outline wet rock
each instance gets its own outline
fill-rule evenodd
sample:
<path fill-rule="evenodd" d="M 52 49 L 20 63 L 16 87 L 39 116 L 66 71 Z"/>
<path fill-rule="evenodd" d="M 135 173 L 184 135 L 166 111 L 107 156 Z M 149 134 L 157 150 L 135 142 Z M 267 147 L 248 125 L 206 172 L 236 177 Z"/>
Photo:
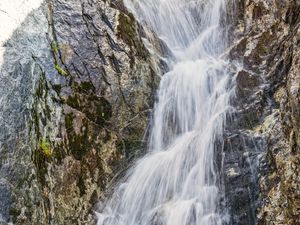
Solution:
<path fill-rule="evenodd" d="M 142 28 L 131 14 L 126 11 L 121 2 L 95 1 L 82 0 L 70 1 L 47 1 L 39 9 L 32 13 L 8 43 L 12 47 L 7 49 L 1 71 L 5 76 L 1 76 L 1 83 L 5 79 L 12 83 L 18 79 L 18 84 L 3 89 L 13 89 L 1 96 L 1 101 L 7 101 L 7 107 L 2 110 L 1 119 L 8 115 L 12 118 L 6 129 L 1 129 L 1 162 L 0 167 L 1 177 L 7 178 L 5 195 L 0 195 L 0 212 L 4 221 L 16 224 L 94 224 L 93 215 L 93 207 L 97 200 L 104 198 L 106 188 L 116 174 L 126 168 L 129 162 L 144 151 L 146 143 L 143 138 L 151 113 L 156 89 L 163 64 L 163 57 L 159 55 L 164 51 L 157 43 L 162 42 L 154 35 L 146 39 L 151 31 L 144 32 L 142 37 L 140 32 Z M 142 38 L 152 45 L 151 55 Z M 6 170 L 4 164 L 9 158 L 11 162 Z M 19 134 L 19 139 L 14 138 L 13 134 Z M 13 64 L 13 60 L 21 62 Z M 17 97 L 13 101 L 12 94 Z M 30 35 L 25 31 L 30 29 Z M 19 55 L 20 50 L 25 54 Z M 16 155 L 12 160 L 11 154 Z"/>
<path fill-rule="evenodd" d="M 237 86 L 237 98 L 240 99 L 247 98 L 255 92 L 255 88 L 257 90 L 259 86 L 260 82 L 261 84 L 259 77 L 258 78 L 255 74 L 251 74 L 251 72 L 248 72 L 244 70 L 243 70 L 238 73 L 236 78 Z"/>
<path fill-rule="evenodd" d="M 252 89 L 258 86 L 259 84 L 259 79 L 253 75 L 246 71 L 243 70 L 239 72 L 236 79 L 237 81 L 238 88 L 245 89 Z"/>
<path fill-rule="evenodd" d="M 237 109 L 234 115 L 234 123 L 230 125 L 230 130 L 239 129 L 253 137 L 257 147 L 259 154 L 254 158 L 257 163 L 252 165 L 255 171 L 252 181 L 256 188 L 250 188 L 248 196 L 252 196 L 252 207 L 256 208 L 253 219 L 243 222 L 242 210 L 236 210 L 244 207 L 235 205 L 235 193 L 231 193 L 227 196 L 229 204 L 231 203 L 232 211 L 237 213 L 241 218 L 233 218 L 234 224 L 300 224 L 299 197 L 298 193 L 300 181 L 299 175 L 299 144 L 298 140 L 299 128 L 297 120 L 299 116 L 299 92 L 298 88 L 299 60 L 299 3 L 295 1 L 274 1 L 246 0 L 248 1 L 237 1 L 235 10 L 239 16 L 233 19 L 235 39 L 235 44 L 230 51 L 231 60 L 240 62 L 244 71 L 237 76 L 237 99 L 234 103 Z M 232 155 L 238 155 L 238 146 L 232 148 Z M 249 177 L 246 172 L 239 169 L 242 177 Z M 243 122 L 246 118 L 250 118 L 251 126 Z M 231 183 L 225 181 L 225 186 L 231 187 Z M 235 163 L 240 161 L 236 158 Z M 241 183 L 248 182 L 240 180 Z M 256 192 L 259 186 L 259 193 Z M 240 183 L 239 187 L 244 185 Z"/>
<path fill-rule="evenodd" d="M 233 131 L 237 128 L 233 127 L 233 130 L 228 130 L 226 133 L 223 152 L 224 152 L 223 159 L 224 180 L 225 202 L 225 210 L 229 210 L 230 219 L 229 224 L 255 224 L 256 220 L 256 216 L 255 207 L 257 203 L 258 194 L 257 167 L 260 158 L 264 151 L 265 142 L 262 137 L 256 136 L 252 133 L 244 131 Z"/>

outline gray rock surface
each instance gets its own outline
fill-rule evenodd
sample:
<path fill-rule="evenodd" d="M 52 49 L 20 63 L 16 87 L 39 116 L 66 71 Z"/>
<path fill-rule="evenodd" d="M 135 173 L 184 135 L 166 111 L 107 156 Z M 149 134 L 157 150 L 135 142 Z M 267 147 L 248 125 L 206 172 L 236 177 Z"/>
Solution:
<path fill-rule="evenodd" d="M 3 223 L 10 222 L 17 224 L 93 224 L 93 205 L 101 198 L 105 196 L 105 190 L 117 173 L 125 169 L 130 161 L 143 152 L 146 141 L 143 137 L 150 117 L 156 88 L 159 81 L 159 74 L 166 67 L 159 55 L 163 45 L 151 31 L 143 29 L 125 9 L 120 1 L 98 1 L 82 0 L 66 1 L 48 1 L 31 14 L 8 42 L 1 71 L 1 111 L 1 128 L 0 185 L 0 207 Z M 153 52 L 157 52 L 156 56 L 151 56 L 141 39 L 146 38 L 152 44 Z"/>

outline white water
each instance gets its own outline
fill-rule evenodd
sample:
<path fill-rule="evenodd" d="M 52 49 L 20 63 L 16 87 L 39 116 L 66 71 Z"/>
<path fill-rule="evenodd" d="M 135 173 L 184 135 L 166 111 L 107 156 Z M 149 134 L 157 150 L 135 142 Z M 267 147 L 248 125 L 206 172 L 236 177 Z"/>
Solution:
<path fill-rule="evenodd" d="M 158 94 L 158 100 L 156 104 L 148 154 L 140 160 L 136 164 L 129 172 L 125 181 L 118 186 L 110 200 L 105 204 L 98 216 L 98 225 L 221 225 L 223 221 L 223 214 L 218 206 L 222 194 L 219 185 L 219 178 L 216 167 L 215 152 L 215 143 L 222 138 L 226 114 L 230 107 L 229 103 L 232 91 L 231 81 L 233 76 L 228 73 L 228 63 L 221 56 L 226 46 L 226 39 L 220 21 L 225 10 L 225 0 L 126 0 L 126 5 L 136 16 L 142 22 L 146 22 L 166 43 L 175 56 L 175 60 L 170 64 L 171 70 L 166 74 L 162 78 Z"/>

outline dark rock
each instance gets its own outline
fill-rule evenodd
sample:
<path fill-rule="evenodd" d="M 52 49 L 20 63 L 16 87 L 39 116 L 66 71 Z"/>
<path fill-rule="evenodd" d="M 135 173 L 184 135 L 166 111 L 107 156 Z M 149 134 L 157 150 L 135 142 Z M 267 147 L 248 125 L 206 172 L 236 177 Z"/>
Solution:
<path fill-rule="evenodd" d="M 298 175 L 300 166 L 298 162 L 299 156 L 299 128 L 298 124 L 299 106 L 299 42 L 299 5 L 298 1 L 277 1 L 271 4 L 264 1 L 256 1 L 248 0 L 237 2 L 236 12 L 239 16 L 231 21 L 236 28 L 233 32 L 237 43 L 231 50 L 229 54 L 232 60 L 241 62 L 244 70 L 237 77 L 237 99 L 233 101 L 236 109 L 233 120 L 229 127 L 229 135 L 237 129 L 249 135 L 243 137 L 243 147 L 239 146 L 238 141 L 234 141 L 230 137 L 231 148 L 231 157 L 228 156 L 228 149 L 225 144 L 225 168 L 229 167 L 231 172 L 239 171 L 237 176 L 230 178 L 225 174 L 225 189 L 228 189 L 227 200 L 233 215 L 232 224 L 300 224 L 299 198 L 295 190 L 299 190 L 300 180 Z M 245 168 L 240 152 L 250 154 L 251 167 L 253 172 L 249 173 Z M 250 139 L 254 140 L 256 151 L 252 153 L 248 149 L 251 144 L 246 142 Z M 241 205 L 237 199 L 236 194 L 234 190 L 240 190 L 241 199 L 245 204 Z M 252 210 L 246 210 L 249 205 Z M 248 187 L 249 194 L 245 191 Z"/>

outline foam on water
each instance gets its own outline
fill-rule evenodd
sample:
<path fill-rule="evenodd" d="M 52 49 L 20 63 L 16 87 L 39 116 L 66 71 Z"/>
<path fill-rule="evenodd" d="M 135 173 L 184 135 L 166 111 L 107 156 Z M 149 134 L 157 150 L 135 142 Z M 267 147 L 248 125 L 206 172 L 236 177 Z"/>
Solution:
<path fill-rule="evenodd" d="M 170 65 L 170 71 L 163 76 L 158 93 L 158 101 L 155 106 L 155 110 L 150 139 L 148 154 L 137 162 L 135 166 L 129 171 L 126 180 L 117 187 L 112 197 L 106 202 L 98 215 L 98 225 L 223 225 L 223 214 L 218 206 L 222 195 L 219 183 L 219 177 L 216 167 L 216 142 L 222 138 L 224 124 L 230 105 L 230 99 L 233 92 L 232 77 L 229 73 L 229 63 L 221 56 L 226 46 L 226 40 L 221 22 L 225 9 L 225 0 L 125 0 L 126 5 L 135 15 L 141 23 L 147 23 L 167 45 L 176 57 Z"/>

